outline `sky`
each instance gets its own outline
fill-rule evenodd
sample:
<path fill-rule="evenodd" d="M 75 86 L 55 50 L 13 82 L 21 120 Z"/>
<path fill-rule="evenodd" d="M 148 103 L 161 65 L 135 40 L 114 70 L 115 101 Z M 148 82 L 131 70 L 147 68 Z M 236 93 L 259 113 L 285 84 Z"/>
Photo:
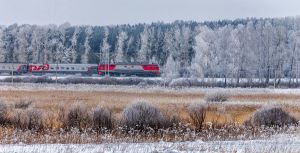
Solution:
<path fill-rule="evenodd" d="M 105 25 L 128 24 L 160 22 L 172 22 L 176 20 L 183 20 L 187 21 L 191 20 L 200 22 L 205 21 L 210 21 L 228 19 L 232 19 L 252 17 L 275 17 L 296 16 L 300 16 L 300 0 L 0 0 L 0 25 L 9 25 L 14 23 L 21 24 L 35 24 L 39 25 L 56 24 L 61 24 L 68 22 L 74 25 Z"/>

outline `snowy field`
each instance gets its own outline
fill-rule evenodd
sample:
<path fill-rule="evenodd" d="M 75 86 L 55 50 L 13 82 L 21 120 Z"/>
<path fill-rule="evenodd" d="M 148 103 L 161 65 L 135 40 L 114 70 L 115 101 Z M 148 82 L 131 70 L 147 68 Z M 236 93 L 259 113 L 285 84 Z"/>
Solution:
<path fill-rule="evenodd" d="M 157 86 L 150 86 L 128 85 L 109 85 L 87 84 L 59 84 L 37 83 L 6 83 L 0 82 L 0 91 L 13 90 L 21 90 L 28 91 L 35 90 L 33 91 L 40 90 L 55 90 L 78 91 L 107 91 L 107 90 L 127 92 L 173 92 L 196 93 L 201 92 L 205 93 L 218 92 L 226 92 L 230 94 L 268 94 L 300 94 L 300 89 L 298 88 L 287 89 L 279 88 L 273 89 L 275 88 L 222 88 L 214 87 L 210 88 L 200 87 L 185 87 L 177 88 Z"/>
<path fill-rule="evenodd" d="M 238 82 L 235 78 L 182 78 L 177 78 L 153 77 L 137 77 L 133 76 L 127 77 L 119 77 L 91 76 L 69 75 L 61 75 L 57 76 L 49 75 L 40 76 L 30 75 L 24 75 L 20 76 L 0 76 L 0 82 L 14 83 L 18 82 L 27 83 L 47 83 L 70 84 L 88 84 L 111 85 L 125 85 L 154 86 L 160 86 L 177 88 L 188 87 L 223 87 L 221 88 L 230 87 L 244 87 L 277 88 L 295 88 L 300 86 L 299 84 L 300 80 L 285 78 L 276 79 L 272 78 L 270 79 L 268 84 L 265 84 L 266 80 L 257 78 L 253 78 L 249 79 L 245 78 L 241 78 Z"/>
<path fill-rule="evenodd" d="M 43 144 L 27 145 L 23 144 L 7 145 L 0 145 L 0 153 L 22 153 L 24 152 L 29 153 L 43 152 L 41 153 L 68 153 L 72 152 L 85 153 L 115 152 L 137 153 L 144 152 L 162 152 L 166 153 L 189 152 L 226 152 L 239 153 L 243 152 L 252 153 L 256 152 L 269 153 L 269 152 L 276 153 L 295 153 L 300 152 L 300 135 L 277 135 L 268 139 L 260 140 L 220 141 L 202 142 L 204 141 L 184 142 L 174 142 L 176 143 L 168 142 L 144 143 L 119 143 L 97 144 Z"/>

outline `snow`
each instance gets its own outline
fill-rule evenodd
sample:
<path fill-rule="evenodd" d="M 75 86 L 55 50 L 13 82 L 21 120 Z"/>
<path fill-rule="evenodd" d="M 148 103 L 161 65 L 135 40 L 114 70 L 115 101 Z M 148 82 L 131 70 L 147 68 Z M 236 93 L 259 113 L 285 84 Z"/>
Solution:
<path fill-rule="evenodd" d="M 224 92 L 232 95 L 241 94 L 300 94 L 300 89 L 298 88 L 291 89 L 275 88 L 277 89 L 271 88 L 232 88 L 204 87 L 185 87 L 177 88 L 158 86 L 151 86 L 141 87 L 137 85 L 112 85 L 90 84 L 71 84 L 39 83 L 10 83 L 0 82 L 0 91 L 11 90 L 57 90 L 80 91 L 114 91 L 119 92 L 117 91 L 128 92 L 167 92 L 190 93 L 206 93 L 204 94 L 215 92 Z"/>
<path fill-rule="evenodd" d="M 94 144 L 34 144 L 30 145 L 22 144 L 14 144 L 0 145 L 0 153 L 6 153 L 10 152 L 19 153 L 23 152 L 34 153 L 38 152 L 49 153 L 63 153 L 76 152 L 85 153 L 108 152 L 125 152 L 130 153 L 153 152 L 163 152 L 167 153 L 188 152 L 248 152 L 285 152 L 289 152 L 293 153 L 300 152 L 300 135 L 277 135 L 268 139 L 254 140 L 248 140 L 226 141 L 214 141 L 204 142 L 199 140 L 191 142 L 190 141 L 182 142 L 167 142 L 141 143 L 116 143 Z"/>

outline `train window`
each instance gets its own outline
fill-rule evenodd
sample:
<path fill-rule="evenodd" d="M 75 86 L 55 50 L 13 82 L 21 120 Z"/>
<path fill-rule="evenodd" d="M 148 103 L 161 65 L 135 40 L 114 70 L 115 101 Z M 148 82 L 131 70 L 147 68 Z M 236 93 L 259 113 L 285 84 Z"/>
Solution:
<path fill-rule="evenodd" d="M 5 66 L 2 66 L 3 69 L 5 69 Z"/>
<path fill-rule="evenodd" d="M 83 68 L 82 66 L 82 70 L 85 70 L 84 66 Z"/>
<path fill-rule="evenodd" d="M 55 68 L 52 67 L 49 69 L 53 70 Z"/>
<path fill-rule="evenodd" d="M 64 70 L 64 67 L 61 67 L 62 70 Z"/>
<path fill-rule="evenodd" d="M 70 68 L 73 70 L 76 68 L 72 67 Z"/>
<path fill-rule="evenodd" d="M 66 70 L 69 70 L 69 67 L 66 67 Z"/>

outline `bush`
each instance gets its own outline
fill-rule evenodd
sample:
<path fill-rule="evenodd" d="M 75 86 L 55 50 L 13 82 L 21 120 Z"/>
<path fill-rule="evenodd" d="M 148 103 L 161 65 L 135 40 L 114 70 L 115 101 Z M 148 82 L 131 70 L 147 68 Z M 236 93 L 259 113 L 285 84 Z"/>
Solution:
<path fill-rule="evenodd" d="M 295 124 L 297 123 L 297 120 L 293 117 L 291 116 L 281 108 L 279 107 L 273 107 L 271 108 L 263 108 L 254 113 L 245 123 L 245 125 L 252 126 L 266 126 L 270 127 L 275 126 L 279 126 Z"/>
<path fill-rule="evenodd" d="M 33 130 L 42 130 L 44 127 L 43 118 L 44 120 L 44 113 L 42 110 L 34 108 L 32 108 L 27 110 L 21 109 L 16 109 L 12 121 L 11 121 L 13 125 L 17 128 Z"/>
<path fill-rule="evenodd" d="M 206 95 L 205 99 L 206 99 L 207 102 L 223 102 L 228 100 L 229 96 L 227 94 L 220 92 L 216 92 L 218 93 L 214 93 Z"/>
<path fill-rule="evenodd" d="M 27 111 L 28 121 L 28 126 L 27 126 L 29 130 L 42 130 L 43 128 L 43 122 L 44 114 L 42 110 L 36 109 L 30 109 Z"/>
<path fill-rule="evenodd" d="M 57 119 L 58 123 L 60 123 L 59 125 L 62 127 L 67 127 L 67 120 L 66 122 L 67 116 L 66 118 L 67 112 L 66 114 L 67 110 L 66 107 L 64 103 L 60 103 L 58 106 L 58 111 L 56 112 L 57 114 Z"/>
<path fill-rule="evenodd" d="M 169 84 L 170 87 L 190 87 L 191 85 L 190 81 L 186 78 L 180 78 L 176 79 L 173 79 Z"/>
<path fill-rule="evenodd" d="M 124 109 L 123 114 L 124 123 L 127 127 L 128 128 L 132 128 L 138 130 L 144 130 L 149 127 L 154 129 L 158 129 L 161 128 L 163 121 L 164 123 L 164 118 L 160 110 L 157 108 L 153 106 L 148 103 L 144 102 L 139 102 L 132 104 Z"/>
<path fill-rule="evenodd" d="M 8 108 L 6 104 L 2 102 L 0 102 L 0 125 L 5 125 L 7 121 L 7 118 Z"/>
<path fill-rule="evenodd" d="M 99 106 L 94 110 L 93 114 L 93 118 L 94 128 L 99 131 L 100 130 L 104 129 L 111 130 L 112 130 L 113 126 L 113 121 L 112 114 L 111 110 L 110 110 L 107 108 L 99 107 Z"/>
<path fill-rule="evenodd" d="M 14 127 L 23 129 L 27 129 L 28 127 L 28 123 L 29 121 L 28 116 L 26 112 L 27 111 L 22 109 L 18 109 L 16 110 L 15 110 L 13 119 L 11 121 L 14 126 Z"/>
<path fill-rule="evenodd" d="M 147 87 L 148 84 L 147 81 L 143 81 L 141 82 L 136 86 L 138 86 L 143 88 Z"/>
<path fill-rule="evenodd" d="M 173 128 L 171 129 L 178 128 L 180 126 L 181 120 L 179 116 L 180 115 L 171 114 L 173 115 L 165 115 L 164 117 L 164 121 L 162 125 L 163 128 Z"/>
<path fill-rule="evenodd" d="M 190 117 L 192 121 L 192 122 L 198 131 L 202 130 L 203 126 L 203 124 L 205 120 L 207 109 L 207 104 L 199 103 L 192 103 L 188 108 L 188 112 Z"/>
<path fill-rule="evenodd" d="M 81 103 L 78 103 L 76 104 L 70 108 L 66 116 L 67 120 L 67 124 L 66 124 L 68 128 L 77 128 L 81 130 L 87 128 L 90 124 L 91 119 L 90 118 L 89 112 L 86 106 L 87 105 L 85 105 Z"/>
<path fill-rule="evenodd" d="M 32 103 L 32 101 L 25 101 L 21 100 L 23 101 L 16 102 L 14 105 L 15 108 L 20 109 L 27 109 Z"/>

